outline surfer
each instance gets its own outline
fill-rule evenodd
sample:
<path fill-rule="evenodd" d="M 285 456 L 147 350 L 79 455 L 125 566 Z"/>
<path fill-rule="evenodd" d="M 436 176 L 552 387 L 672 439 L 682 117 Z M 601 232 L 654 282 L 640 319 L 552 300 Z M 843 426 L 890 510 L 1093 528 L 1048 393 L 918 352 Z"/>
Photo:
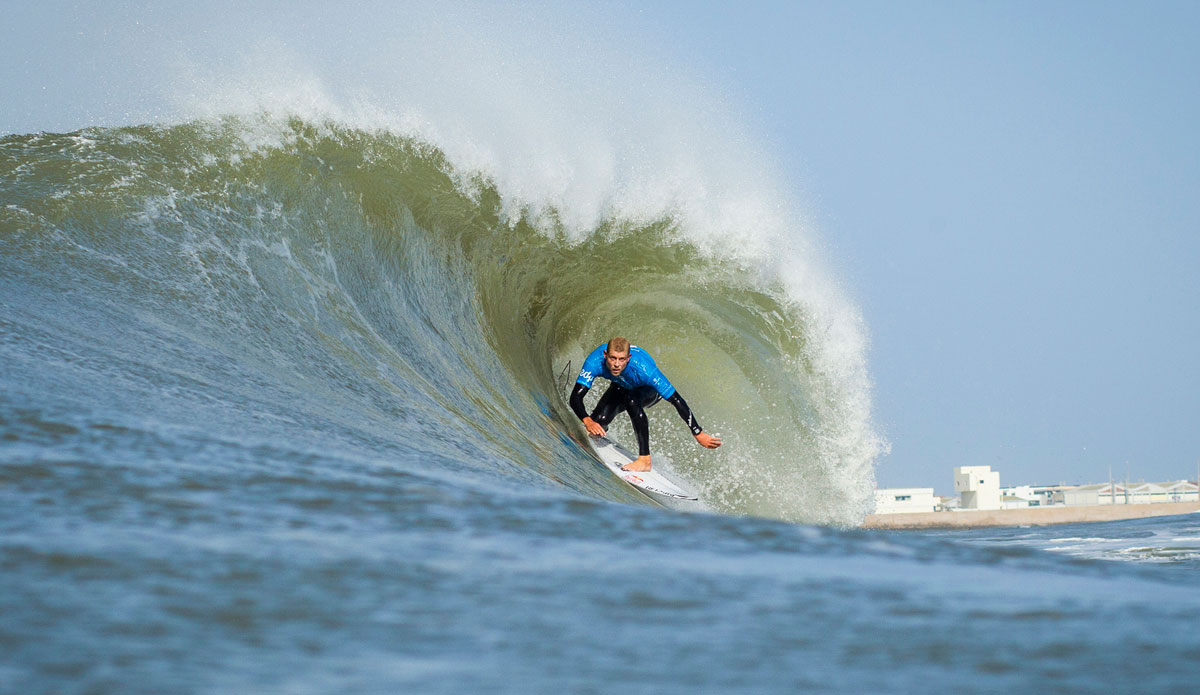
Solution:
<path fill-rule="evenodd" d="M 711 450 L 721 446 L 721 439 L 703 432 L 686 402 L 658 368 L 650 354 L 621 337 L 615 337 L 606 345 L 597 346 L 585 360 L 570 399 L 570 406 L 591 436 L 604 436 L 608 425 L 621 410 L 628 412 L 638 444 L 638 459 L 624 466 L 623 470 L 641 472 L 651 470 L 648 419 L 644 409 L 664 399 L 673 405 L 700 445 Z M 590 389 L 596 377 L 602 377 L 612 382 L 589 416 L 584 407 L 584 396 Z"/>

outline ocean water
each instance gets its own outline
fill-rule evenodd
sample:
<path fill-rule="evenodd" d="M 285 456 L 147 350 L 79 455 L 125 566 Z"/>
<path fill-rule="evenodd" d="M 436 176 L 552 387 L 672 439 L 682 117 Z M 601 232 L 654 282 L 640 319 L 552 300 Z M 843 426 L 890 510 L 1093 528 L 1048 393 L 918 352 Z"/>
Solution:
<path fill-rule="evenodd" d="M 1185 692 L 1200 661 L 1200 520 L 1193 516 L 1070 527 L 930 533 L 866 532 L 855 528 L 869 510 L 875 456 L 886 446 L 872 429 L 857 317 L 797 254 L 762 238 L 713 236 L 687 208 L 665 206 L 658 215 L 623 215 L 601 205 L 592 216 L 520 203 L 499 180 L 470 174 L 430 140 L 323 119 L 254 114 L 155 125 L 5 136 L 0 146 L 0 693 L 915 692 L 948 687 L 958 692 Z M 669 408 L 651 410 L 654 448 L 662 464 L 701 492 L 702 509 L 664 509 L 620 482 L 592 458 L 564 396 L 585 352 L 618 332 L 650 350 L 724 448 L 702 452 Z"/>

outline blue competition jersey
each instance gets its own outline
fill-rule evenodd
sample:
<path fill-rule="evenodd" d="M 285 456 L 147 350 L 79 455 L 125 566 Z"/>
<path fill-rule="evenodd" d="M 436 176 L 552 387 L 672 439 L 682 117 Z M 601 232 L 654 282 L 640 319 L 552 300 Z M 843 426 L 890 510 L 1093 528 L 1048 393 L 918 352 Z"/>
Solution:
<path fill-rule="evenodd" d="M 632 390 L 640 387 L 649 386 L 653 387 L 663 399 L 668 399 L 674 394 L 676 389 L 659 369 L 650 354 L 637 346 L 630 346 L 630 359 L 620 376 L 612 376 L 605 363 L 604 354 L 607 345 L 601 345 L 588 355 L 584 362 L 576 383 L 590 388 L 595 378 L 600 377 L 607 379 L 626 389 Z"/>

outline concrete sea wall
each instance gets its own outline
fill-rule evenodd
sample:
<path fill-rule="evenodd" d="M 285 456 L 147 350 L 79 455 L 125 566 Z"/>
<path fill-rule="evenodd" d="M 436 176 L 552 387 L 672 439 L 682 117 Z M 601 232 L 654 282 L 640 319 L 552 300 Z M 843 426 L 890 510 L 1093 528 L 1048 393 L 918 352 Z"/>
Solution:
<path fill-rule="evenodd" d="M 1025 526 L 1097 522 L 1192 513 L 1200 511 L 1200 501 L 1171 503 L 1034 507 L 1022 509 L 996 510 L 971 510 L 952 512 L 877 514 L 868 515 L 862 526 L 867 529 L 917 529 L 940 528 L 969 528 L 991 526 Z"/>

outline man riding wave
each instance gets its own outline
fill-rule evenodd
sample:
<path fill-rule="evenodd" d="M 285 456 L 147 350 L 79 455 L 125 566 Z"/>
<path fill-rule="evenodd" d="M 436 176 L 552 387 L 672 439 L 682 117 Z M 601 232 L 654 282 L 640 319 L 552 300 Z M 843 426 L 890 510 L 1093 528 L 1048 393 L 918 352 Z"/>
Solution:
<path fill-rule="evenodd" d="M 644 409 L 664 399 L 673 405 L 700 445 L 711 450 L 721 446 L 721 439 L 703 432 L 686 402 L 657 366 L 650 354 L 621 337 L 616 337 L 591 352 L 585 360 L 570 398 L 570 406 L 591 436 L 604 436 L 608 425 L 621 410 L 628 412 L 638 444 L 638 459 L 624 466 L 622 470 L 642 472 L 651 470 L 648 419 Z M 589 416 L 584 406 L 584 397 L 598 376 L 613 382 L 602 396 Z"/>

